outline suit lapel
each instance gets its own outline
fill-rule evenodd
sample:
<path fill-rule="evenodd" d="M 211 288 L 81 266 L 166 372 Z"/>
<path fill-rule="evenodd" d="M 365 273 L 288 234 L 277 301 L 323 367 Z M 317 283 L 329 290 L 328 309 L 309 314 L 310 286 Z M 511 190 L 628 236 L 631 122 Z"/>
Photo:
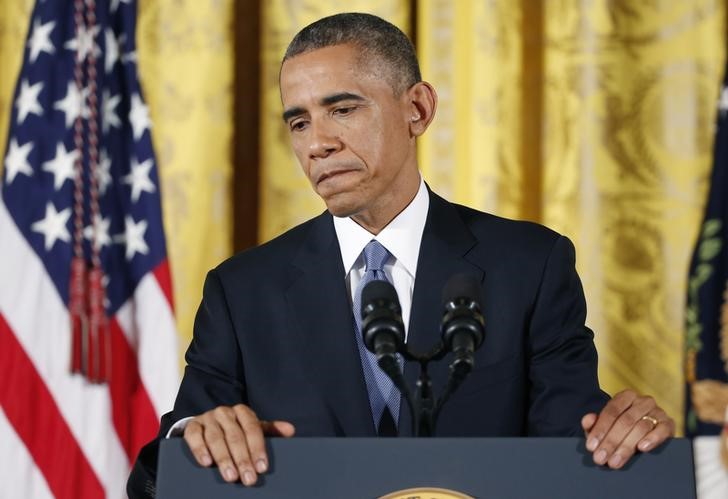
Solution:
<path fill-rule="evenodd" d="M 410 350 L 420 354 L 430 351 L 440 340 L 440 323 L 442 316 L 442 302 L 441 293 L 448 279 L 455 274 L 465 272 L 475 274 L 482 283 L 484 270 L 468 260 L 467 253 L 478 243 L 454 206 L 430 191 L 430 204 L 426 223 L 420 247 L 407 342 Z M 448 377 L 447 358 L 430 365 L 428 372 L 432 378 L 435 395 L 439 396 Z M 412 430 L 410 411 L 403 402 L 400 414 L 400 435 L 412 435 Z M 408 362 L 404 370 L 408 386 L 413 389 L 419 374 L 419 365 Z"/>
<path fill-rule="evenodd" d="M 293 261 L 292 283 L 286 292 L 286 298 L 293 317 L 293 327 L 299 331 L 305 350 L 302 355 L 315 379 L 314 384 L 320 387 L 330 413 L 339 426 L 336 432 L 348 436 L 375 436 L 367 392 L 354 333 L 353 313 L 349 301 L 341 255 L 331 216 L 326 213 L 316 218 L 311 232 Z"/>

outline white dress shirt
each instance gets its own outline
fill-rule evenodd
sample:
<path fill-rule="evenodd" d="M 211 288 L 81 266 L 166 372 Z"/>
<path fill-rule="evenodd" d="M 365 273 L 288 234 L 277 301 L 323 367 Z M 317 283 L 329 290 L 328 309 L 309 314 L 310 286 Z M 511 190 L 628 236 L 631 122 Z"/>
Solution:
<path fill-rule="evenodd" d="M 377 235 L 373 235 L 350 218 L 333 217 L 334 226 L 339 243 L 350 299 L 352 303 L 355 291 L 365 271 L 365 261 L 362 253 L 365 246 L 372 240 L 376 240 L 382 244 L 393 257 L 384 266 L 385 273 L 397 292 L 402 310 L 402 316 L 405 327 L 405 338 L 407 337 L 414 285 L 421 241 L 429 207 L 429 194 L 423 180 L 420 179 L 419 190 L 408 206 L 401 212 Z"/>

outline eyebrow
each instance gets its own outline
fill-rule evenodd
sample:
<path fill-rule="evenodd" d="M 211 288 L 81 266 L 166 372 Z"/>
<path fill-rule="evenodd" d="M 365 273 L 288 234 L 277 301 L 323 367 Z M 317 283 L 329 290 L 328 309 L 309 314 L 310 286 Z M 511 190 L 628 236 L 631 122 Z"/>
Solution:
<path fill-rule="evenodd" d="M 292 118 L 301 115 L 305 113 L 304 109 L 300 107 L 295 107 L 284 111 L 283 115 L 282 116 L 284 123 L 286 123 Z"/>
<path fill-rule="evenodd" d="M 321 106 L 328 106 L 342 101 L 351 100 L 360 102 L 366 100 L 362 96 L 348 92 L 342 92 L 323 97 L 320 101 Z M 305 109 L 301 107 L 294 107 L 287 110 L 285 110 L 282 116 L 284 122 L 288 122 L 292 118 L 306 113 Z"/>

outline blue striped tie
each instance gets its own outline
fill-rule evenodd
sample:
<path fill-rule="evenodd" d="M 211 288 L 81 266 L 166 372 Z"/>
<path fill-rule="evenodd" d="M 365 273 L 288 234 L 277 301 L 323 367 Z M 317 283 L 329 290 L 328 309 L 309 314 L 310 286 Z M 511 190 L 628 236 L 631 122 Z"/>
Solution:
<path fill-rule="evenodd" d="M 384 411 L 388 407 L 391 416 L 396 425 L 400 407 L 400 393 L 391 380 L 378 366 L 375 355 L 368 350 L 364 344 L 361 332 L 361 300 L 363 288 L 370 282 L 376 280 L 389 281 L 386 276 L 383 267 L 391 255 L 377 240 L 371 240 L 363 250 L 366 268 L 357 288 L 353 300 L 353 307 L 355 323 L 356 338 L 368 392 L 373 421 L 376 428 L 380 428 Z"/>

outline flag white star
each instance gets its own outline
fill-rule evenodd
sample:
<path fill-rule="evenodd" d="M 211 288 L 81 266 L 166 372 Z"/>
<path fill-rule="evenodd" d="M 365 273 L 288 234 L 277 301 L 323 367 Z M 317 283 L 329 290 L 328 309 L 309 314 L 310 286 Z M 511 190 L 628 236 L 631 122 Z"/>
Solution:
<path fill-rule="evenodd" d="M 146 129 L 151 128 L 151 120 L 150 120 L 148 107 L 143 103 L 139 94 L 135 93 L 132 97 L 131 108 L 129 113 L 129 117 L 133 130 L 133 135 L 135 140 L 139 140 Z"/>
<path fill-rule="evenodd" d="M 721 115 L 725 114 L 728 110 L 728 86 L 726 86 L 721 89 L 721 93 L 719 98 L 718 107 Z"/>
<path fill-rule="evenodd" d="M 98 185 L 99 192 L 103 195 L 105 194 L 108 187 L 112 183 L 112 178 L 110 172 L 111 160 L 105 150 L 101 150 L 99 159 L 95 173 Z"/>
<path fill-rule="evenodd" d="M 19 95 L 14 105 L 18 108 L 17 123 L 22 124 L 26 117 L 31 113 L 39 116 L 43 114 L 43 109 L 38 101 L 38 97 L 43 88 L 43 82 L 40 82 L 30 85 L 27 79 L 22 81 Z"/>
<path fill-rule="evenodd" d="M 121 121 L 115 110 L 116 106 L 120 103 L 121 99 L 120 95 L 111 96 L 108 90 L 104 90 L 102 100 L 102 129 L 104 133 L 108 132 L 110 126 L 117 128 L 121 128 Z"/>
<path fill-rule="evenodd" d="M 149 249 L 144 239 L 144 234 L 147 228 L 147 220 L 141 220 L 137 224 L 129 214 L 125 218 L 125 232 L 114 237 L 116 242 L 120 242 L 126 244 L 126 251 L 125 255 L 127 260 L 131 260 L 137 252 L 144 255 L 148 254 Z"/>
<path fill-rule="evenodd" d="M 75 177 L 75 162 L 78 156 L 78 150 L 67 151 L 62 141 L 56 145 L 56 154 L 53 159 L 43 163 L 42 170 L 54 174 L 54 190 L 58 191 L 66 180 L 73 180 Z"/>
<path fill-rule="evenodd" d="M 119 59 L 119 47 L 121 40 L 116 38 L 114 31 L 110 28 L 106 28 L 105 32 L 105 69 L 106 73 L 110 73 L 114 65 Z"/>
<path fill-rule="evenodd" d="M 83 89 L 80 93 L 72 80 L 68 84 L 66 96 L 61 100 L 54 102 L 54 109 L 59 110 L 65 113 L 65 122 L 66 128 L 70 128 L 80 113 L 82 118 L 88 118 L 89 112 L 86 102 L 88 95 L 88 89 Z"/>
<path fill-rule="evenodd" d="M 131 196 L 133 202 L 137 202 L 142 192 L 154 193 L 156 189 L 154 184 L 151 180 L 149 176 L 150 171 L 153 165 L 153 159 L 148 159 L 139 164 L 135 158 L 132 158 L 131 173 L 122 178 L 123 183 L 131 185 Z"/>
<path fill-rule="evenodd" d="M 9 150 L 5 159 L 4 163 L 6 174 L 6 181 L 7 185 L 10 185 L 18 174 L 21 173 L 28 176 L 32 176 L 33 172 L 32 168 L 28 162 L 28 156 L 33 147 L 33 142 L 26 142 L 23 146 L 19 146 L 16 139 L 12 138 L 9 145 Z"/>
<path fill-rule="evenodd" d="M 121 62 L 125 64 L 129 62 L 135 63 L 137 60 L 137 55 L 136 51 L 131 51 L 121 55 Z"/>
<path fill-rule="evenodd" d="M 111 0 L 111 4 L 110 9 L 111 13 L 115 13 L 119 6 L 120 2 L 125 4 L 129 4 L 131 0 Z"/>
<path fill-rule="evenodd" d="M 94 224 L 88 226 L 84 228 L 84 237 L 88 240 L 93 242 L 94 238 L 94 232 L 96 229 L 96 243 L 100 249 L 106 246 L 111 245 L 112 241 L 109 232 L 111 217 L 103 218 L 97 214 L 94 218 Z"/>
<path fill-rule="evenodd" d="M 70 242 L 70 235 L 66 226 L 71 213 L 71 207 L 67 208 L 58 213 L 52 202 L 48 202 L 46 206 L 45 218 L 36 222 L 31 225 L 31 230 L 35 232 L 43 234 L 45 241 L 45 250 L 50 251 L 57 240 L 61 240 L 65 242 Z"/>
<path fill-rule="evenodd" d="M 95 41 L 95 39 L 98 34 L 100 29 L 100 25 L 95 25 L 89 31 L 85 26 L 81 26 L 78 30 L 75 37 L 69 40 L 64 44 L 64 48 L 75 51 L 77 52 L 77 56 L 83 61 L 93 50 L 93 54 L 97 57 L 102 53 Z"/>
<path fill-rule="evenodd" d="M 42 25 L 37 18 L 34 22 L 32 35 L 29 37 L 28 44 L 30 51 L 29 59 L 31 63 L 35 62 L 41 52 L 45 52 L 49 54 L 55 53 L 55 48 L 50 39 L 50 35 L 55 26 L 56 22 L 51 21 Z"/>

